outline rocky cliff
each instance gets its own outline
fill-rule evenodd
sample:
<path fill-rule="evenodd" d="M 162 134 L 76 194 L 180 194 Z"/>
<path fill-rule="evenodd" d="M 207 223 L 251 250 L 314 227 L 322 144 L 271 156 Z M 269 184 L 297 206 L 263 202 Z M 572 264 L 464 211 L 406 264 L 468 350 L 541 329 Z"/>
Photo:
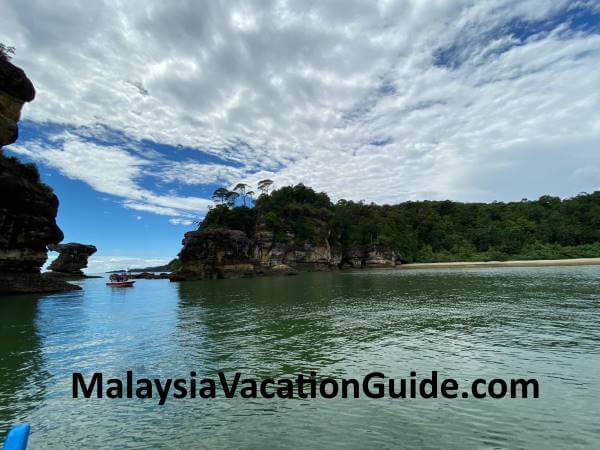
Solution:
<path fill-rule="evenodd" d="M 40 274 L 40 269 L 47 258 L 47 245 L 60 242 L 64 235 L 55 222 L 59 201 L 50 188 L 41 182 L 36 167 L 32 164 L 22 164 L 15 158 L 6 157 L 3 153 L 1 147 L 15 142 L 18 136 L 17 124 L 24 103 L 33 100 L 36 94 L 32 84 L 23 71 L 6 61 L 0 60 L 0 259 L 0 293 L 48 292 L 77 289 L 78 287 L 60 280 L 51 279 Z"/>
<path fill-rule="evenodd" d="M 318 193 L 306 186 L 300 184 L 295 186 L 288 186 L 260 196 L 256 201 L 253 208 L 222 204 L 210 209 L 198 230 L 186 233 L 179 257 L 180 269 L 172 273 L 171 280 L 219 278 L 274 274 L 291 274 L 303 271 L 326 271 L 345 268 L 389 267 L 401 263 L 399 253 L 381 243 L 391 240 L 380 240 L 372 233 L 366 236 L 349 233 L 347 224 L 356 222 L 356 217 L 335 216 L 335 207 L 325 193 Z M 357 245 L 366 241 L 372 241 L 371 245 Z"/>
<path fill-rule="evenodd" d="M 59 256 L 49 265 L 48 269 L 56 273 L 77 277 L 83 277 L 85 276 L 81 269 L 86 268 L 88 263 L 88 258 L 98 250 L 95 246 L 76 243 L 69 243 L 65 244 L 52 244 L 48 245 L 48 249 L 59 253 Z"/>
<path fill-rule="evenodd" d="M 401 263 L 401 257 L 396 251 L 379 244 L 362 245 L 354 245 L 344 249 L 342 258 L 340 264 L 340 268 L 361 268 L 384 267 L 392 267 Z"/>
<path fill-rule="evenodd" d="M 255 234 L 253 241 L 253 254 L 257 261 L 261 269 L 266 270 L 283 265 L 288 266 L 294 269 L 304 271 L 331 270 L 337 268 L 341 260 L 341 253 L 337 246 L 331 246 L 328 239 L 320 243 L 305 242 L 296 244 L 294 235 L 289 232 L 284 240 L 276 239 L 272 231 L 261 231 Z"/>
<path fill-rule="evenodd" d="M 300 244 L 294 243 L 294 235 L 288 235 L 284 240 L 276 240 L 272 231 L 260 231 L 250 237 L 242 231 L 227 229 L 200 230 L 186 233 L 183 242 L 183 248 L 179 255 L 181 268 L 169 277 L 173 281 L 246 277 L 257 275 L 292 274 L 302 271 L 326 271 L 344 268 L 358 268 L 391 267 L 401 262 L 397 253 L 382 246 L 378 245 L 344 249 L 338 244 L 333 245 L 327 240 L 320 244 L 307 243 Z"/>
<path fill-rule="evenodd" d="M 249 276 L 253 274 L 256 265 L 252 255 L 252 242 L 243 231 L 220 229 L 213 229 L 188 232 L 184 235 L 183 248 L 178 256 L 181 262 L 181 268 L 171 275 L 171 280 L 176 281 L 195 279 L 211 279 Z"/>
<path fill-rule="evenodd" d="M 18 137 L 18 129 L 17 122 L 19 121 L 22 107 L 25 102 L 29 102 L 33 100 L 35 96 L 35 90 L 32 83 L 26 76 L 23 70 L 6 61 L 0 59 L 0 147 L 4 145 L 8 145 L 15 142 Z"/>

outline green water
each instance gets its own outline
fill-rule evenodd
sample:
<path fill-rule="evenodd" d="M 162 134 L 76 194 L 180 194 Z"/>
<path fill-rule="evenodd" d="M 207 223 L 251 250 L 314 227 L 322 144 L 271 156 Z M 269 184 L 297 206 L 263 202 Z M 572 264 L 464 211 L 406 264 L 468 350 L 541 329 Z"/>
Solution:
<path fill-rule="evenodd" d="M 570 267 L 399 271 L 383 270 L 346 273 L 317 273 L 290 277 L 201 282 L 177 284 L 162 280 L 139 280 L 132 289 L 109 289 L 100 278 L 83 281 L 84 291 L 35 297 L 0 297 L 0 440 L 11 424 L 26 421 L 33 425 L 29 448 L 368 448 L 417 447 L 600 448 L 600 266 Z M 539 399 L 314 399 L 171 399 L 159 407 L 156 400 L 72 399 L 71 374 L 76 371 L 122 377 L 129 368 L 138 377 L 187 377 L 192 369 L 207 377 L 222 371 L 258 377 L 289 377 L 316 369 L 321 376 L 358 377 L 376 370 L 395 377 L 407 377 L 410 369 L 424 374 L 433 370 L 464 383 L 477 378 L 537 377 L 542 395 Z"/>

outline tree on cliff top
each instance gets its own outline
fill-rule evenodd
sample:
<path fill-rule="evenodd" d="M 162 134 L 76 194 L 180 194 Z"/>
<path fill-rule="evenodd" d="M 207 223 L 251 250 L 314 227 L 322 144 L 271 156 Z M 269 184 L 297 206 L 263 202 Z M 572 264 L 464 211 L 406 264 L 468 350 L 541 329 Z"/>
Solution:
<path fill-rule="evenodd" d="M 227 191 L 227 193 L 225 197 L 225 201 L 228 206 L 233 207 L 235 206 L 235 201 L 239 198 L 240 194 L 238 192 L 234 191 Z"/>
<path fill-rule="evenodd" d="M 8 62 L 11 60 L 15 53 L 15 48 L 11 46 L 8 46 L 2 43 L 0 43 L 0 60 L 3 61 Z"/>
<path fill-rule="evenodd" d="M 269 179 L 265 179 L 258 182 L 257 188 L 263 193 L 268 195 L 269 190 L 272 186 L 274 182 L 273 181 Z"/>
<path fill-rule="evenodd" d="M 246 199 L 248 195 L 248 189 L 251 187 L 247 184 L 243 183 L 239 183 L 234 187 L 233 191 L 237 193 L 242 199 L 244 207 L 245 205 L 246 207 Z"/>
<path fill-rule="evenodd" d="M 221 187 L 217 189 L 213 192 L 212 197 L 213 201 L 223 204 L 227 199 L 229 192 L 226 188 Z"/>
<path fill-rule="evenodd" d="M 382 205 L 340 200 L 333 206 L 327 194 L 316 192 L 309 187 L 300 184 L 274 190 L 268 195 L 261 195 L 254 203 L 254 207 L 234 206 L 237 193 L 225 189 L 222 203 L 209 211 L 200 228 L 228 228 L 245 231 L 250 237 L 258 230 L 273 231 L 275 241 L 286 242 L 293 238 L 295 244 L 331 242 L 345 248 L 369 248 L 379 246 L 397 251 L 403 260 L 419 262 L 477 261 L 516 259 L 551 259 L 600 257 L 600 191 L 590 194 L 584 193 L 569 199 L 545 196 L 532 201 L 481 203 L 462 203 L 450 201 L 410 201 L 394 205 Z"/>
<path fill-rule="evenodd" d="M 326 193 L 319 193 L 302 184 L 288 186 L 275 190 L 269 195 L 262 195 L 256 200 L 255 207 L 264 218 L 266 227 L 275 233 L 276 239 L 284 239 L 290 232 L 293 236 L 297 245 L 305 242 L 319 243 L 323 242 L 329 234 L 329 224 L 333 216 L 333 206 Z"/>

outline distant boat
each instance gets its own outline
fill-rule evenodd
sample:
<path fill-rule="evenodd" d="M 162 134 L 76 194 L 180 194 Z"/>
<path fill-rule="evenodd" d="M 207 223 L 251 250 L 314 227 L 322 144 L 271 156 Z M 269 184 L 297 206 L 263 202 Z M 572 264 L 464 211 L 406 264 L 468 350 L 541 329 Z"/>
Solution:
<path fill-rule="evenodd" d="M 115 273 L 110 276 L 110 281 L 105 285 L 112 287 L 132 287 L 136 281 L 131 279 L 128 273 L 124 272 L 125 273 Z"/>
<path fill-rule="evenodd" d="M 128 280 L 130 281 L 114 282 L 107 282 L 106 284 L 107 286 L 116 287 L 131 287 L 134 285 L 135 281 L 133 280 Z"/>

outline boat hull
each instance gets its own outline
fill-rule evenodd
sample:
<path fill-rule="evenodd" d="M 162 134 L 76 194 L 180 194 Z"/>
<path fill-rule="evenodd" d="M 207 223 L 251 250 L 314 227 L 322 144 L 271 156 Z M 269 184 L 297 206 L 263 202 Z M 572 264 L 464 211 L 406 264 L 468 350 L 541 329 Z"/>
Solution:
<path fill-rule="evenodd" d="M 134 285 L 135 281 L 125 281 L 121 282 L 110 282 L 106 283 L 107 286 L 114 287 L 131 287 Z"/>

